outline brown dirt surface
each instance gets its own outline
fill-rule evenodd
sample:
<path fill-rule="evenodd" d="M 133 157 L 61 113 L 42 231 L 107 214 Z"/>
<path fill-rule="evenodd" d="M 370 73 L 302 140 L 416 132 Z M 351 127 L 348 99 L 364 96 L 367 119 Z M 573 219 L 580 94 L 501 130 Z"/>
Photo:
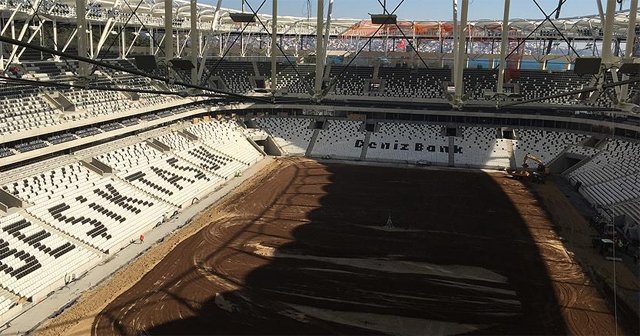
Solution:
<path fill-rule="evenodd" d="M 92 333 L 91 329 L 95 318 L 113 299 L 124 292 L 140 280 L 143 276 L 157 265 L 180 243 L 211 223 L 225 217 L 226 213 L 222 209 L 229 207 L 229 203 L 239 198 L 262 183 L 264 179 L 280 169 L 285 162 L 275 162 L 263 168 L 255 175 L 243 183 L 239 188 L 207 210 L 187 225 L 164 239 L 164 241 L 154 246 L 148 251 L 114 274 L 108 279 L 91 290 L 86 292 L 70 307 L 57 316 L 43 323 L 34 333 L 40 336 L 75 335 L 88 335 Z"/>
<path fill-rule="evenodd" d="M 137 280 L 130 278 L 124 291 L 113 290 L 110 303 L 95 317 L 91 331 L 97 335 L 124 334 L 363 334 L 613 334 L 614 320 L 605 302 L 562 244 L 547 213 L 526 186 L 499 173 L 369 167 L 339 164 L 324 164 L 304 159 L 281 159 L 254 184 L 197 220 L 197 225 L 189 227 L 191 237 L 172 241 L 163 260 L 146 263 L 156 265 L 148 272 L 138 268 Z M 393 227 L 383 227 L 391 215 Z"/>

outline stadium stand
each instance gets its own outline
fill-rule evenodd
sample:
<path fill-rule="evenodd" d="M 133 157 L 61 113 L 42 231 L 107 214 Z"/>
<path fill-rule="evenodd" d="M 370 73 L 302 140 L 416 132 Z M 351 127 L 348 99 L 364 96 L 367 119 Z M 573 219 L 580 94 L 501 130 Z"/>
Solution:
<path fill-rule="evenodd" d="M 214 120 L 209 122 L 200 123 L 187 128 L 186 131 L 198 137 L 204 145 L 220 153 L 244 164 L 248 166 L 256 162 L 262 158 L 262 154 L 252 145 L 248 142 L 243 133 L 239 128 L 241 127 L 235 122 L 222 122 Z"/>
<path fill-rule="evenodd" d="M 106 255 L 116 252 L 170 217 L 181 207 L 189 205 L 193 199 L 208 193 L 225 179 L 229 179 L 244 171 L 263 156 L 243 137 L 238 123 L 231 121 L 211 121 L 192 126 L 180 123 L 172 128 L 155 130 L 78 152 L 76 156 L 65 156 L 21 167 L 1 175 L 2 189 L 23 201 L 24 205 L 9 213 L 0 211 L 0 322 L 4 323 L 22 310 L 22 297 L 30 302 L 39 301 L 53 291 L 76 279 L 103 260 Z M 208 145 L 181 133 L 180 129 L 188 126 L 208 139 Z M 113 170 L 113 174 L 90 164 L 92 157 Z M 238 159 L 222 153 L 209 146 L 222 146 Z M 70 134 L 55 135 L 55 139 L 66 139 Z M 145 142 L 140 136 L 150 136 Z"/>
<path fill-rule="evenodd" d="M 582 134 L 532 129 L 522 129 L 516 131 L 517 140 L 513 148 L 516 162 L 519 166 L 523 162 L 524 156 L 530 153 L 536 156 L 545 162 L 550 163 L 568 146 L 579 143 L 588 137 Z M 538 166 L 534 163 L 532 165 L 534 168 Z"/>
<path fill-rule="evenodd" d="M 443 165 L 448 165 L 448 154 L 440 149 L 449 145 L 448 140 L 442 133 L 442 127 L 435 125 L 407 123 L 380 122 L 378 131 L 371 134 L 370 140 L 368 145 L 366 159 L 380 161 L 389 160 L 396 160 L 414 163 L 418 162 Z"/>
<path fill-rule="evenodd" d="M 580 183 L 580 191 L 582 195 L 596 205 L 611 208 L 619 208 L 623 213 L 627 213 L 631 217 L 637 219 L 638 215 L 640 196 L 640 169 L 638 165 L 640 158 L 640 144 L 619 140 L 608 140 L 602 147 L 600 152 L 583 165 L 568 174 L 569 181 L 574 184 Z"/>
<path fill-rule="evenodd" d="M 116 176 L 133 185 L 147 193 L 178 207 L 188 206 L 194 198 L 198 198 L 201 194 L 218 183 L 218 179 L 186 162 L 152 147 L 149 143 L 143 142 L 100 155 L 96 159 L 117 170 Z"/>
<path fill-rule="evenodd" d="M 36 300 L 40 298 L 74 278 L 94 265 L 99 261 L 99 256 L 94 252 L 75 244 L 46 228 L 33 223 L 22 215 L 15 213 L 0 218 L 0 267 L 1 271 L 0 280 L 2 288 L 20 297 Z M 0 300 L 0 307 L 4 303 Z"/>
<path fill-rule="evenodd" d="M 504 168 L 512 167 L 511 160 L 514 145 L 513 140 L 497 138 L 497 129 L 477 127 L 460 127 L 462 137 L 454 137 L 454 145 L 461 148 L 462 155 L 454 155 L 456 166 L 466 166 L 464 165 L 479 167 Z"/>
<path fill-rule="evenodd" d="M 175 150 L 175 155 L 189 162 L 206 171 L 213 173 L 217 176 L 226 180 L 232 177 L 236 174 L 243 171 L 246 165 L 221 153 L 194 142 L 189 141 L 185 135 L 173 132 L 155 139 L 167 145 L 171 148 Z"/>
<path fill-rule="evenodd" d="M 304 155 L 309 145 L 313 134 L 313 130 L 309 128 L 312 121 L 312 119 L 304 118 L 282 118 L 275 117 L 271 118 L 256 118 L 257 125 L 268 132 L 279 146 L 286 153 L 290 155 Z"/>
<path fill-rule="evenodd" d="M 318 157 L 344 158 L 349 159 L 356 159 L 360 158 L 362 151 L 362 146 L 357 146 L 356 143 L 359 140 L 365 141 L 365 132 L 361 130 L 363 123 L 362 121 L 334 120 L 327 120 L 326 129 L 320 130 L 312 151 L 311 155 Z"/>
<path fill-rule="evenodd" d="M 129 243 L 132 237 L 151 228 L 162 221 L 166 213 L 171 212 L 172 207 L 160 202 L 145 201 L 148 197 L 112 177 L 104 178 L 76 163 L 50 170 L 4 186 L 6 190 L 33 205 L 26 208 L 28 213 L 51 226 L 79 240 L 104 252 L 114 251 Z"/>
<path fill-rule="evenodd" d="M 584 146 L 578 145 L 572 145 L 567 148 L 566 153 L 573 154 L 586 157 L 592 157 L 598 154 L 599 150 L 595 148 L 591 147 Z"/>

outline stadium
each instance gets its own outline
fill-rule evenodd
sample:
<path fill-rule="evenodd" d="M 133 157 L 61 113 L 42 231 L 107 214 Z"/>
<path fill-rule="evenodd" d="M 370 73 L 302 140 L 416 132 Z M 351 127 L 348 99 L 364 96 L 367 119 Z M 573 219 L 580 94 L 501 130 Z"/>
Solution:
<path fill-rule="evenodd" d="M 0 335 L 311 334 L 392 334 L 397 335 L 494 334 L 640 334 L 640 24 L 637 20 L 638 0 L 481 0 L 457 0 L 428 3 L 446 9 L 447 18 L 404 19 L 412 0 L 361 1 L 350 19 L 337 14 L 347 1 L 221 0 L 206 2 L 175 0 L 0 0 Z M 589 15 L 566 15 L 572 1 L 589 10 Z M 291 15 L 286 7 L 299 2 L 308 15 Z M 479 18 L 472 11 L 490 5 L 493 18 Z M 525 4 L 534 10 L 527 19 L 517 16 Z"/>

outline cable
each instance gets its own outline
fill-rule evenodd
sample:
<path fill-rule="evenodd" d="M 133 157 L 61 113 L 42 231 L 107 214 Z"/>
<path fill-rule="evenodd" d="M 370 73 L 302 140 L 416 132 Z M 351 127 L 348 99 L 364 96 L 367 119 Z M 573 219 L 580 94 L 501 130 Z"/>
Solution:
<path fill-rule="evenodd" d="M 616 246 L 615 235 L 616 231 L 615 224 L 615 202 L 612 206 L 612 218 L 611 218 L 613 225 L 613 229 L 611 234 L 613 243 L 612 256 L 613 256 L 612 260 L 613 266 L 613 279 L 614 313 L 614 317 L 615 333 L 614 335 L 618 336 L 618 324 L 617 301 L 617 287 L 616 280 L 617 282 L 616 269 Z M 612 113 L 611 118 L 611 124 L 612 140 L 615 135 L 615 123 L 614 116 Z"/>
<path fill-rule="evenodd" d="M 29 6 L 34 12 L 32 16 L 27 20 L 24 21 L 24 25 L 29 25 L 29 23 L 33 23 L 33 19 L 38 15 L 37 13 L 40 8 L 41 4 L 42 6 L 43 1 L 39 1 L 37 8 L 34 9 L 32 4 L 29 0 L 28 2 Z M 18 52 L 17 51 L 11 55 L 11 56 L 6 63 L 7 67 L 12 62 Z M 40 20 L 39 16 L 38 17 Z"/>
<path fill-rule="evenodd" d="M 338 75 L 331 79 L 330 84 L 324 91 L 323 89 L 323 95 L 325 95 L 334 88 L 337 83 L 337 80 L 345 73 L 348 68 L 355 60 L 362 51 L 368 45 L 383 26 L 382 23 L 377 29 L 368 39 L 365 43 L 352 58 L 342 70 Z M 397 10 L 404 2 L 406 0 L 402 0 L 393 10 L 389 15 L 393 15 Z"/>
<path fill-rule="evenodd" d="M 151 32 L 151 30 L 146 26 L 141 18 L 137 15 L 137 11 L 132 9 L 128 2 L 129 1 L 124 1 L 125 4 L 132 13 L 138 20 L 143 28 Z M 150 38 L 152 39 L 153 43 L 159 47 L 159 51 L 160 51 L 166 56 L 165 52 L 163 48 L 160 48 L 160 44 L 158 42 L 155 38 L 153 34 L 149 34 Z M 177 71 L 173 70 L 185 83 L 189 81 Z M 167 75 L 171 75 L 169 73 L 170 66 L 169 68 L 169 61 L 171 60 L 166 60 L 167 71 Z M 164 82 L 169 82 L 169 80 L 165 79 Z M 164 34 L 167 34 L 166 30 Z M 179 85 L 183 85 L 181 84 L 176 84 Z"/>
<path fill-rule="evenodd" d="M 87 86 L 72 84 L 55 82 L 45 81 L 38 81 L 4 76 L 0 75 L 0 80 L 7 83 L 14 82 L 30 85 L 37 87 L 48 87 L 71 88 L 75 88 L 87 90 L 106 91 L 128 92 L 137 93 L 145 93 L 161 95 L 187 96 L 182 93 L 173 91 L 150 90 L 134 88 L 125 88 L 106 86 Z M 224 96 L 204 93 L 200 94 L 189 94 L 188 97 L 215 97 L 224 98 Z"/>
<path fill-rule="evenodd" d="M 421 56 L 418 51 L 413 45 L 412 43 L 405 34 L 401 28 L 396 21 L 395 25 L 398 29 L 411 48 L 416 54 L 419 58 L 422 63 L 425 67 L 427 69 L 429 69 L 429 67 Z M 384 5 L 380 0 L 377 1 L 383 6 L 384 12 L 389 13 L 386 7 L 386 0 Z"/>
<path fill-rule="evenodd" d="M 28 1 L 29 7 L 33 10 L 34 10 L 34 15 L 42 22 L 47 22 L 41 18 L 38 13 L 38 11 L 40 4 L 44 1 L 40 1 L 38 5 L 38 9 L 34 9 L 31 1 Z M 67 65 L 68 70 L 69 70 L 76 76 L 78 75 L 74 68 L 69 62 L 66 58 L 63 58 L 64 63 Z M 53 44 L 56 49 L 58 49 L 58 46 L 55 40 L 56 39 L 52 39 Z M 43 34 L 43 30 L 44 31 L 41 26 L 42 31 L 41 34 Z"/>
<path fill-rule="evenodd" d="M 206 80 L 200 82 L 205 83 L 207 82 L 224 59 L 233 46 L 244 32 L 248 26 L 249 26 L 250 22 L 247 22 L 244 26 L 241 31 L 236 37 L 235 39 L 223 54 L 220 59 L 219 59 L 211 70 L 207 69 L 206 64 L 206 60 L 202 60 L 205 62 L 205 70 L 206 68 L 208 73 L 205 79 Z M 258 12 L 261 9 L 266 2 L 266 0 L 263 0 L 261 4 L 258 8 Z M 257 17 L 255 13 L 253 14 Z"/>
<path fill-rule="evenodd" d="M 549 22 L 560 35 L 562 38 L 567 44 L 569 48 L 573 51 L 575 55 L 579 58 L 581 57 L 564 35 L 560 29 L 556 26 L 554 22 L 550 19 L 551 15 L 547 16 L 546 13 L 539 4 L 537 0 L 533 0 L 533 1 L 541 12 L 546 16 Z M 564 1 L 561 1 L 558 5 L 557 9 L 558 9 L 557 13 L 559 13 L 559 11 Z"/>
<path fill-rule="evenodd" d="M 313 88 L 311 87 L 307 81 L 305 81 L 295 65 L 293 64 L 282 48 L 279 44 L 280 43 L 275 43 L 276 47 L 278 48 L 289 64 L 291 66 L 292 66 L 298 77 L 298 81 L 302 81 L 304 83 L 307 88 L 308 92 L 313 92 Z M 259 22 L 265 30 L 267 32 L 269 31 L 266 26 L 248 2 L 247 1 L 247 5 L 249 8 L 254 14 Z M 277 36 L 277 31 L 273 32 L 272 30 L 271 35 L 276 34 Z M 317 13 L 317 15 L 324 15 L 321 13 Z M 275 57 L 275 55 L 271 55 L 271 57 Z M 316 55 L 317 57 L 317 52 Z"/>
<path fill-rule="evenodd" d="M 515 51 L 519 49 L 522 44 L 526 43 L 533 34 L 548 20 L 550 20 L 550 17 L 557 12 L 560 8 L 567 0 L 562 0 L 558 7 L 547 16 L 523 39 L 521 39 L 520 43 L 519 41 L 515 48 L 508 53 L 505 57 L 505 59 L 508 59 Z M 496 65 L 493 70 L 498 69 L 499 65 Z M 502 33 L 504 34 L 504 28 Z M 579 54 L 578 57 L 580 57 Z"/>
<path fill-rule="evenodd" d="M 64 53 L 50 48 L 28 43 L 0 35 L 0 42 L 11 44 L 46 52 L 63 57 L 66 57 L 77 60 L 123 72 L 141 76 L 147 78 L 166 82 L 168 79 L 155 75 L 146 73 L 136 69 L 126 68 L 116 65 L 94 60 L 83 56 Z M 248 100 L 266 103 L 271 103 L 269 100 L 256 97 L 239 94 L 188 83 L 180 82 L 175 82 L 175 84 L 184 86 L 190 88 L 213 92 L 244 100 Z"/>
<path fill-rule="evenodd" d="M 498 108 L 501 108 L 518 105 L 540 101 L 555 98 L 559 98 L 572 95 L 589 92 L 596 91 L 600 89 L 600 88 L 604 89 L 618 86 L 627 84 L 631 84 L 635 83 L 640 82 L 640 78 L 636 78 L 617 82 L 613 83 L 604 84 L 599 87 L 588 87 L 581 89 L 562 93 L 543 97 L 535 98 L 527 100 L 522 101 L 510 102 L 502 105 L 498 105 Z"/>
<path fill-rule="evenodd" d="M 140 0 L 140 1 L 132 13 L 128 17 L 126 21 L 122 26 L 118 33 L 112 41 L 111 43 L 106 50 L 105 53 L 108 53 L 118 39 L 126 29 L 127 26 L 134 14 L 138 9 L 143 2 L 145 0 Z M 89 76 L 93 75 L 97 69 L 97 66 L 94 66 Z M 100 61 L 104 60 L 104 57 L 100 57 Z M 98 53 L 100 52 L 99 50 Z"/>

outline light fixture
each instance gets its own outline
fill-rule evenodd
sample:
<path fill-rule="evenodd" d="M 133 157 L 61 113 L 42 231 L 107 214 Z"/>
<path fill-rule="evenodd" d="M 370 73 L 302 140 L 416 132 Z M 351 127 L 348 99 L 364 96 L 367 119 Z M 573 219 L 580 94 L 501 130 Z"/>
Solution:
<path fill-rule="evenodd" d="M 249 23 L 256 22 L 255 14 L 251 13 L 229 13 L 229 15 L 232 21 L 236 23 Z"/>
<path fill-rule="evenodd" d="M 381 24 L 379 25 L 386 24 L 396 24 L 397 22 L 397 16 L 394 14 L 370 14 L 372 24 Z"/>

